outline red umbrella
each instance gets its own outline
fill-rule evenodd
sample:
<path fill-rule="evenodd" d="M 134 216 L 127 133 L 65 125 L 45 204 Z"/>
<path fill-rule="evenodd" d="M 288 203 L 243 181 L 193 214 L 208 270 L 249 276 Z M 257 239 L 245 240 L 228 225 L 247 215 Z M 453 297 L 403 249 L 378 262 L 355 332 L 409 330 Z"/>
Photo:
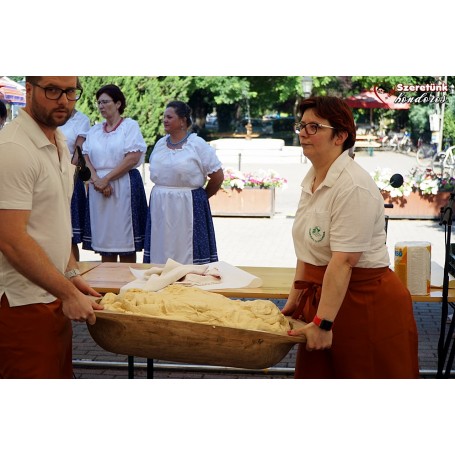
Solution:
<path fill-rule="evenodd" d="M 361 108 L 370 109 L 370 123 L 373 124 L 373 108 L 385 109 L 406 110 L 410 109 L 410 103 L 395 103 L 397 96 L 383 92 L 382 94 L 379 90 L 373 89 L 375 90 L 365 91 L 357 95 L 354 95 L 345 99 L 346 103 L 352 108 Z"/>
<path fill-rule="evenodd" d="M 357 95 L 354 95 L 345 99 L 348 105 L 353 108 L 364 108 L 371 109 L 375 108 L 388 109 L 410 109 L 410 103 L 395 103 L 397 96 L 386 93 L 381 93 L 375 90 L 370 91 L 365 91 Z"/>

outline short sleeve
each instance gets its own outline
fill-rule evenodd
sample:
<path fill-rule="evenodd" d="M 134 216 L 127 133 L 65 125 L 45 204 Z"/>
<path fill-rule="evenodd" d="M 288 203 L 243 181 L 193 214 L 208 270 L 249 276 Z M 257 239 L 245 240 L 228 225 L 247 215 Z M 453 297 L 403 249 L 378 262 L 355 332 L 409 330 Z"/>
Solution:
<path fill-rule="evenodd" d="M 195 146 L 203 167 L 203 170 L 207 176 L 219 170 L 223 166 L 217 155 L 216 150 L 205 141 L 201 138 L 195 135 L 193 139 Z"/>
<path fill-rule="evenodd" d="M 0 163 L 0 209 L 21 210 L 31 210 L 34 187 L 34 183 L 36 179 L 36 173 L 33 169 L 29 160 L 27 152 L 19 145 L 12 143 L 8 143 L 0 145 L 0 152 L 1 158 Z"/>
<path fill-rule="evenodd" d="M 127 119 L 129 120 L 126 126 L 125 131 L 125 147 L 124 149 L 125 153 L 139 151 L 145 153 L 147 149 L 145 141 L 140 130 L 139 124 L 135 120 Z"/>
<path fill-rule="evenodd" d="M 84 114 L 81 114 L 77 130 L 77 136 L 80 136 L 86 138 L 89 130 L 90 130 L 90 121 L 88 117 Z"/>

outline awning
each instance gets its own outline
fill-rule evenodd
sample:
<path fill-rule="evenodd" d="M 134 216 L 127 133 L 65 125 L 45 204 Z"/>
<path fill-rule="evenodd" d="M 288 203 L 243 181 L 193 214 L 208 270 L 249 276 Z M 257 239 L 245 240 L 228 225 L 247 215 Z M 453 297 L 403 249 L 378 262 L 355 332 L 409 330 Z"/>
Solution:
<path fill-rule="evenodd" d="M 13 88 L 7 87 L 3 86 L 5 87 L 0 87 L 0 100 L 1 100 L 7 103 L 25 106 L 26 102 L 26 101 L 24 93 L 20 91 Z"/>
<path fill-rule="evenodd" d="M 409 103 L 400 103 L 395 102 L 397 96 L 389 94 L 384 94 L 378 93 L 375 89 L 370 91 L 366 91 L 356 95 L 346 98 L 345 100 L 350 107 L 355 108 L 360 108 L 373 109 L 377 108 L 384 109 L 395 109 L 393 110 L 403 109 L 407 110 L 411 107 Z"/>
<path fill-rule="evenodd" d="M 26 101 L 25 94 L 25 87 L 6 76 L 0 76 L 0 99 L 7 103 L 21 106 L 25 106 Z"/>

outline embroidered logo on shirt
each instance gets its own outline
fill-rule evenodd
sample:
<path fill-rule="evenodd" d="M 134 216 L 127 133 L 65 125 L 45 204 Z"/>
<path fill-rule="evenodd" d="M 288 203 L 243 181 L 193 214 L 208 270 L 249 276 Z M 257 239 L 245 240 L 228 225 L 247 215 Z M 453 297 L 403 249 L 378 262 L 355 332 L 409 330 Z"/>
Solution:
<path fill-rule="evenodd" d="M 314 227 L 309 229 L 309 235 L 311 239 L 315 242 L 320 242 L 324 239 L 325 235 L 325 231 L 321 231 L 321 228 L 318 226 Z"/>

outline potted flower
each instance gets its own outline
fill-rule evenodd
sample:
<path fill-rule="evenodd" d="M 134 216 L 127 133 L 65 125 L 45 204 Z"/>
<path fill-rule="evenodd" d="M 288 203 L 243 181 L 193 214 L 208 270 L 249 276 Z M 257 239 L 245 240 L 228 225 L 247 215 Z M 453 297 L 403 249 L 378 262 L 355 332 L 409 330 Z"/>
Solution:
<path fill-rule="evenodd" d="M 392 203 L 395 207 L 387 214 L 393 218 L 430 218 L 434 219 L 439 217 L 441 208 L 446 204 L 449 191 L 454 191 L 455 187 L 455 178 L 440 178 L 430 169 L 424 169 L 416 167 L 410 170 L 407 174 L 403 176 L 404 182 L 402 186 L 398 188 L 393 188 L 390 184 L 390 179 L 392 175 L 392 170 L 385 168 L 378 168 L 371 174 L 382 193 L 385 202 Z"/>
<path fill-rule="evenodd" d="M 273 216 L 275 212 L 275 189 L 285 187 L 287 183 L 286 179 L 281 177 L 276 171 L 270 169 L 266 170 L 260 169 L 253 172 L 243 172 L 230 168 L 224 170 L 224 181 L 222 187 L 218 193 L 210 198 L 211 211 L 214 216 Z"/>

